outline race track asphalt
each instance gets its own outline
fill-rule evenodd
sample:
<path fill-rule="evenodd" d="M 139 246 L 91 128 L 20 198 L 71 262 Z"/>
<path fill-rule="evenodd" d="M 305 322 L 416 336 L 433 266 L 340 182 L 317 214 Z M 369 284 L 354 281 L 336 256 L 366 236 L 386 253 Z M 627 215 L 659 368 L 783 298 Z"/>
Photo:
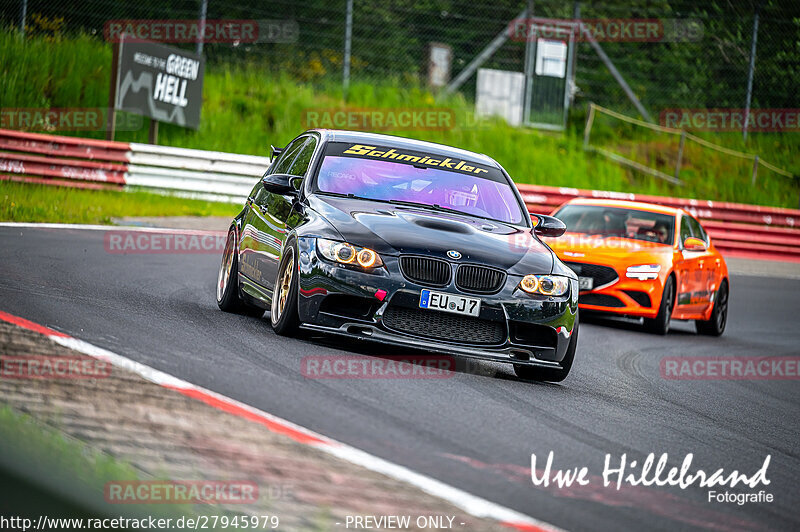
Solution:
<path fill-rule="evenodd" d="M 271 413 L 490 500 L 569 530 L 800 530 L 800 394 L 797 380 L 672 380 L 661 377 L 660 360 L 668 356 L 800 356 L 800 280 L 732 276 L 729 326 L 723 338 L 697 337 L 691 323 L 678 323 L 666 338 L 647 334 L 629 322 L 601 321 L 583 322 L 574 371 L 561 385 L 517 381 L 510 366 L 485 363 L 460 364 L 460 370 L 447 379 L 306 379 L 300 372 L 302 358 L 309 355 L 402 354 L 394 350 L 305 334 L 303 339 L 277 337 L 267 320 L 222 313 L 214 304 L 218 254 L 116 254 L 105 252 L 102 231 L 6 227 L 0 229 L 0 309 L 54 328 Z M 669 453 L 669 466 L 679 466 L 688 452 L 694 454 L 693 469 L 756 472 L 769 454 L 768 486 L 752 490 L 738 486 L 730 492 L 766 491 L 774 495 L 774 503 L 707 503 L 709 489 L 643 486 L 603 487 L 602 475 L 606 453 L 617 463 L 624 452 L 630 460 L 642 460 L 650 453 Z M 578 488 L 536 487 L 530 479 L 530 456 L 536 453 L 540 469 L 549 451 L 554 451 L 556 468 L 587 466 L 591 484 Z"/>

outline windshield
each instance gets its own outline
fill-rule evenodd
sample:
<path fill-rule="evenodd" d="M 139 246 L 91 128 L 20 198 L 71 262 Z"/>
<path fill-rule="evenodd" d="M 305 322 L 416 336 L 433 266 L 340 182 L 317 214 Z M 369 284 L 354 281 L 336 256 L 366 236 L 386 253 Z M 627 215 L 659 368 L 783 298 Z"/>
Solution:
<path fill-rule="evenodd" d="M 406 202 L 436 207 L 507 223 L 522 224 L 525 215 L 508 180 L 497 168 L 460 159 L 376 146 L 355 145 L 348 143 L 329 143 L 317 177 L 317 187 L 321 192 L 348 194 L 372 200 Z"/>
<path fill-rule="evenodd" d="M 674 216 L 632 209 L 616 208 L 598 206 L 576 205 L 566 205 L 555 214 L 564 222 L 569 232 L 604 236 L 602 237 L 614 236 L 671 245 L 674 240 Z"/>

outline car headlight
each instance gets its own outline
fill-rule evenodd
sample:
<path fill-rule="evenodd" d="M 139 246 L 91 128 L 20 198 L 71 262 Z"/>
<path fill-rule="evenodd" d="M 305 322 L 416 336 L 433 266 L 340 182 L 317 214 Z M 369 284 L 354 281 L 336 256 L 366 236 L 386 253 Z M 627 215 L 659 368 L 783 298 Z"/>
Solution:
<path fill-rule="evenodd" d="M 359 266 L 366 269 L 371 269 L 383 266 L 383 262 L 377 252 L 368 248 L 356 246 L 347 242 L 341 242 L 318 238 L 317 241 L 317 248 L 322 256 L 331 261 L 346 265 Z"/>
<path fill-rule="evenodd" d="M 626 273 L 626 277 L 634 279 L 645 280 L 653 280 L 657 278 L 661 270 L 661 266 L 657 264 L 649 264 L 645 265 L 637 265 L 628 267 Z"/>
<path fill-rule="evenodd" d="M 527 275 L 520 281 L 519 288 L 528 293 L 550 296 L 561 296 L 567 293 L 569 289 L 569 278 L 557 275 Z"/>

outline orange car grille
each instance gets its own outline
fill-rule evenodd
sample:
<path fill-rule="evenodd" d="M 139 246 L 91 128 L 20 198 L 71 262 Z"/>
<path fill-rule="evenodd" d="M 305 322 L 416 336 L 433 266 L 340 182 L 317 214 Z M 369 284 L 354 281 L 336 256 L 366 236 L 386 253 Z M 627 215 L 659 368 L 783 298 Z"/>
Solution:
<path fill-rule="evenodd" d="M 579 277 L 592 277 L 594 287 L 597 287 L 609 284 L 617 280 L 618 276 L 617 272 L 612 268 L 600 265 L 574 262 L 565 262 Z"/>

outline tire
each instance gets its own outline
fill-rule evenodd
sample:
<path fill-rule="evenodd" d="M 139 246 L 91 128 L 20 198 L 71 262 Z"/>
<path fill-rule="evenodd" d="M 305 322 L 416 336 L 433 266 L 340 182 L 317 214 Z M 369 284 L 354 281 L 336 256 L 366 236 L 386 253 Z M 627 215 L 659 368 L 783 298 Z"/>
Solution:
<path fill-rule="evenodd" d="M 644 328 L 649 332 L 660 335 L 666 335 L 669 330 L 672 312 L 674 308 L 675 300 L 675 282 L 674 278 L 671 274 L 668 278 L 663 291 L 658 313 L 656 317 L 651 319 L 646 317 L 644 320 Z"/>
<path fill-rule="evenodd" d="M 570 372 L 573 363 L 578 341 L 579 325 L 578 317 L 576 315 L 576 319 L 568 348 L 564 358 L 561 363 L 562 367 L 558 369 L 550 368 L 546 368 L 517 364 L 514 365 L 514 370 L 517 377 L 524 380 L 533 381 L 561 382 L 567 377 Z"/>
<path fill-rule="evenodd" d="M 286 246 L 281 260 L 273 292 L 270 321 L 273 329 L 278 335 L 291 336 L 296 333 L 300 325 L 298 310 L 298 281 L 297 252 L 294 242 L 288 242 Z"/>
<path fill-rule="evenodd" d="M 727 281 L 724 279 L 718 290 L 714 301 L 714 305 L 709 320 L 695 320 L 695 326 L 698 334 L 713 336 L 721 336 L 725 329 L 727 321 L 729 292 Z"/>
<path fill-rule="evenodd" d="M 228 234 L 217 281 L 216 300 L 220 309 L 224 311 L 256 317 L 262 317 L 265 311 L 258 307 L 243 302 L 239 295 L 238 258 L 236 251 L 236 234 L 232 228 Z"/>

